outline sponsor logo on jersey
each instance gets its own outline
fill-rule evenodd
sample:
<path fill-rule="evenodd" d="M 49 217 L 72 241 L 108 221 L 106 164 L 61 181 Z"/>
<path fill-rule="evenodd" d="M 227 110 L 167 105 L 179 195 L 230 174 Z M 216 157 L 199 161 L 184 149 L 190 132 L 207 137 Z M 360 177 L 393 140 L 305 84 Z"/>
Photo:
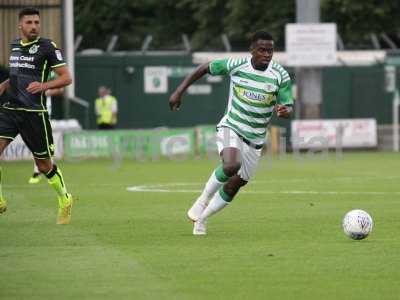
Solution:
<path fill-rule="evenodd" d="M 9 65 L 10 68 L 21 68 L 36 69 L 35 65 L 30 64 L 28 63 L 12 62 Z"/>
<path fill-rule="evenodd" d="M 236 88 L 236 89 L 238 93 L 239 94 L 248 99 L 253 101 L 257 101 L 265 103 L 269 105 L 270 104 L 274 101 L 275 98 L 274 95 L 270 94 L 266 94 L 252 91 L 241 88 Z"/>
<path fill-rule="evenodd" d="M 32 54 L 33 54 L 37 53 L 39 46 L 40 45 L 34 45 L 29 49 L 29 53 Z"/>
<path fill-rule="evenodd" d="M 32 62 L 34 61 L 34 57 L 32 56 L 22 56 L 24 55 L 18 56 L 12 56 L 11 54 L 10 59 L 10 61 L 25 61 Z"/>
<path fill-rule="evenodd" d="M 245 90 L 243 88 L 242 93 L 242 95 L 249 99 L 258 101 L 262 101 L 264 102 L 267 98 L 265 94 L 263 94 L 256 92 Z"/>

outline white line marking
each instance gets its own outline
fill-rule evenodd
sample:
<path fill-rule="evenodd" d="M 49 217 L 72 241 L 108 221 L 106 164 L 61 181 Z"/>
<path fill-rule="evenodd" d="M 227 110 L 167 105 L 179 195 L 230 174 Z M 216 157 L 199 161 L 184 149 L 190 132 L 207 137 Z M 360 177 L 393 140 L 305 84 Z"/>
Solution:
<path fill-rule="evenodd" d="M 255 191 L 243 190 L 242 193 L 253 194 L 272 194 L 299 195 L 303 194 L 320 195 L 400 195 L 400 191 L 387 192 L 383 191 L 326 191 L 304 190 L 291 190 L 269 191 L 265 190 Z M 144 192 L 167 193 L 198 193 L 202 191 L 201 189 L 171 189 L 171 187 L 188 186 L 201 185 L 196 183 L 172 183 L 168 184 L 162 184 L 144 185 L 128 187 L 126 191 L 133 192 Z"/>

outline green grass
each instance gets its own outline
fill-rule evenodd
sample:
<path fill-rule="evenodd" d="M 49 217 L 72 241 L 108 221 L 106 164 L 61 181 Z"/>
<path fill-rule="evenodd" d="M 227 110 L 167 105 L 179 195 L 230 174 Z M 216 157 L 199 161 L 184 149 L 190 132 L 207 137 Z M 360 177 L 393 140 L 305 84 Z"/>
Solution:
<path fill-rule="evenodd" d="M 136 162 L 126 160 L 122 162 L 102 161 L 60 162 L 69 190 L 80 198 L 74 207 L 72 225 L 56 226 L 56 202 L 54 193 L 45 182 L 30 187 L 27 183 L 32 167 L 30 162 L 2 163 L 4 175 L 3 191 L 9 203 L 8 212 L 0 217 L 0 299 L 399 299 L 400 291 L 400 193 L 399 178 L 400 161 L 397 154 L 383 153 L 349 153 L 338 159 L 333 155 L 324 159 L 296 158 L 289 156 L 272 160 L 264 158 L 255 179 L 244 189 L 227 209 L 210 219 L 207 237 L 195 237 L 191 235 L 192 227 L 184 215 L 218 161 L 212 160 Z M 345 237 L 341 228 L 341 219 L 347 211 L 354 208 L 366 209 L 373 217 L 375 222 L 374 232 L 365 241 L 354 241 Z M 141 185 L 150 186 L 161 183 L 170 192 L 127 192 L 126 187 Z M 186 185 L 168 185 L 172 183 L 182 183 Z"/>

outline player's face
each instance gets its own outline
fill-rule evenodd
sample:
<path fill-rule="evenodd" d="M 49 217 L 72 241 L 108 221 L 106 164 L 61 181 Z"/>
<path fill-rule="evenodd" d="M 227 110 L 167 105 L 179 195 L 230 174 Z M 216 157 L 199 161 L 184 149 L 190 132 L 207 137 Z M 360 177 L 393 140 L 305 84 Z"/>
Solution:
<path fill-rule="evenodd" d="M 274 44 L 272 40 L 264 40 L 258 39 L 251 47 L 252 60 L 256 67 L 264 68 L 268 67 L 268 65 L 272 58 L 274 49 Z"/>
<path fill-rule="evenodd" d="M 29 41 L 35 40 L 39 35 L 40 33 L 40 19 L 39 15 L 26 15 L 21 18 L 21 19 L 19 23 L 19 27 L 22 33 L 23 37 L 24 38 L 25 38 Z"/>

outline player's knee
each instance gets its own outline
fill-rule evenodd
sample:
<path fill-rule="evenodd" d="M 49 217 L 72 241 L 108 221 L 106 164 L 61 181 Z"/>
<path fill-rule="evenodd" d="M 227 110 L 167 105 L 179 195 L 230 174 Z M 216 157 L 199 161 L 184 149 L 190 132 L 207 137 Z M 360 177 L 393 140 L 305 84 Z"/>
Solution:
<path fill-rule="evenodd" d="M 38 169 L 41 173 L 46 174 L 50 172 L 51 170 L 51 166 L 49 169 L 49 167 L 45 165 L 41 165 L 39 166 L 38 164 Z"/>
<path fill-rule="evenodd" d="M 233 197 L 237 194 L 241 187 L 247 184 L 247 181 L 246 181 L 242 179 L 238 176 L 236 176 L 234 177 L 224 185 L 224 191 L 229 195 L 232 197 Z"/>
<path fill-rule="evenodd" d="M 241 166 L 241 162 L 232 162 L 228 163 L 224 162 L 223 168 L 224 174 L 230 177 L 234 176 L 240 170 Z"/>

